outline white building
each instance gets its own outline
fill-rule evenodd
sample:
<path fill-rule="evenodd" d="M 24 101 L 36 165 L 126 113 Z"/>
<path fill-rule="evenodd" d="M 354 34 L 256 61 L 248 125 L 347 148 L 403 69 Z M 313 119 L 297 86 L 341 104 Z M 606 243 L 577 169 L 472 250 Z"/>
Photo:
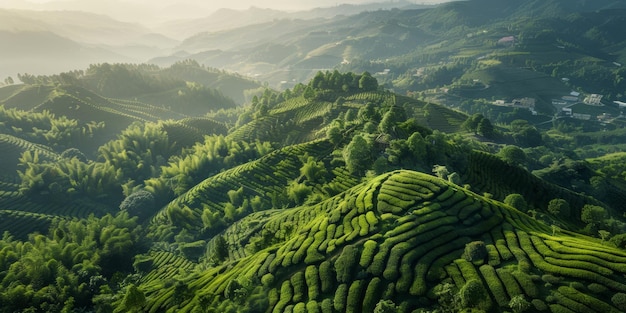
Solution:
<path fill-rule="evenodd" d="M 602 105 L 601 100 L 603 96 L 604 95 L 595 94 L 591 94 L 585 98 L 583 102 L 586 104 L 591 105 L 600 106 Z"/>

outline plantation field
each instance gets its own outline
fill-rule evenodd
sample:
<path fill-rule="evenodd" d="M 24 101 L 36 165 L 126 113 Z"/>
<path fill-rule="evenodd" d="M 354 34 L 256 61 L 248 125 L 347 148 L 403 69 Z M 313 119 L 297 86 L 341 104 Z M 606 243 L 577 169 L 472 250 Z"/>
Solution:
<path fill-rule="evenodd" d="M 549 227 L 520 212 L 429 175 L 408 171 L 398 171 L 377 177 L 318 204 L 249 215 L 223 232 L 227 245 L 234 248 L 225 264 L 193 275 L 187 291 L 195 296 L 178 304 L 176 311 L 183 312 L 194 311 L 202 302 L 226 308 L 229 302 L 238 301 L 255 305 L 264 311 L 277 312 L 304 307 L 322 311 L 371 312 L 380 300 L 388 298 L 407 311 L 417 308 L 433 295 L 428 292 L 450 282 L 458 290 L 477 281 L 483 296 L 472 300 L 476 308 L 507 309 L 512 298 L 522 296 L 537 310 L 548 306 L 552 312 L 561 312 L 565 308 L 573 312 L 620 312 L 610 301 L 613 294 L 626 291 L 626 253 L 586 237 L 552 233 Z M 156 262 L 141 286 L 149 297 L 145 309 L 153 311 L 164 310 L 174 302 L 174 287 L 163 287 L 159 273 L 166 264 Z M 253 238 L 262 233 L 275 234 L 273 244 L 256 251 L 242 248 Z M 233 298 L 229 286 L 244 286 L 253 280 L 262 283 L 240 300 Z M 485 254 L 468 259 L 468 246 L 477 241 L 484 242 Z M 572 282 L 581 282 L 580 287 L 571 288 Z"/>
<path fill-rule="evenodd" d="M 514 68 L 503 66 L 494 66 L 485 69 L 467 73 L 461 78 L 465 80 L 472 80 L 476 79 L 489 87 L 482 90 L 472 91 L 458 91 L 461 96 L 469 98 L 478 98 L 491 99 L 492 97 L 509 99 L 527 97 L 544 100 L 548 102 L 553 98 L 560 98 L 561 96 L 569 94 L 570 90 L 565 87 L 560 80 L 541 73 L 522 68 Z"/>

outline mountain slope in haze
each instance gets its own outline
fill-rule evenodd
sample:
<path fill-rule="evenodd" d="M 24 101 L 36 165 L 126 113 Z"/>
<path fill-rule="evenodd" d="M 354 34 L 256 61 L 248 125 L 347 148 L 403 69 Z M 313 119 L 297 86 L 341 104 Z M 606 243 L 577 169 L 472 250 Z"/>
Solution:
<path fill-rule="evenodd" d="M 218 32 L 230 29 L 243 27 L 253 24 L 260 24 L 279 19 L 298 19 L 305 20 L 322 18 L 327 19 L 342 15 L 353 15 L 365 11 L 385 10 L 396 9 L 409 9 L 424 8 L 429 6 L 423 5 L 418 5 L 405 1 L 396 1 L 396 2 L 362 4 L 341 4 L 331 7 L 321 7 L 309 10 L 292 12 L 254 7 L 244 10 L 224 9 L 220 9 L 206 17 L 192 20 L 180 20 L 167 22 L 157 28 L 157 30 L 170 36 L 185 37 L 189 37 L 198 33 L 207 32 Z"/>
<path fill-rule="evenodd" d="M 292 81 L 301 81 L 312 78 L 318 70 L 339 68 L 343 71 L 381 73 L 377 76 L 381 83 L 402 93 L 425 91 L 441 86 L 465 88 L 470 77 L 462 75 L 491 68 L 510 74 L 503 78 L 513 84 L 524 77 L 519 68 L 552 76 L 556 79 L 569 78 L 574 86 L 591 93 L 611 94 L 616 100 L 622 86 L 615 86 L 621 74 L 612 62 L 624 63 L 624 38 L 610 31 L 623 23 L 623 3 L 614 1 L 578 2 L 573 5 L 566 1 L 467 1 L 443 4 L 433 8 L 417 10 L 380 10 L 320 20 L 317 25 L 307 25 L 307 20 L 276 20 L 250 27 L 198 34 L 185 40 L 178 48 L 185 53 L 180 56 L 160 57 L 152 60 L 163 65 L 185 58 L 192 58 L 210 66 L 221 67 L 270 81 L 273 87 L 284 89 L 293 87 Z M 553 114 L 550 101 L 556 94 L 530 90 L 543 99 L 540 104 L 548 114 Z M 501 97 L 507 91 L 491 84 L 484 98 Z M 571 64 L 560 64 L 573 57 L 572 63 L 584 63 L 586 76 Z M 561 82 L 559 90 L 570 88 Z M 507 43 L 498 41 L 506 38 L 513 39 Z"/>
<path fill-rule="evenodd" d="M 5 78 L 9 76 L 14 77 L 18 73 L 49 74 L 82 68 L 99 61 L 106 60 L 110 62 L 128 62 L 132 59 L 103 48 L 86 45 L 47 31 L 0 31 L 0 38 L 5 44 L 0 52 L 0 74 Z"/>
<path fill-rule="evenodd" d="M 0 9 L 0 30 L 7 30 L 36 31 L 48 31 L 73 40 L 88 44 L 95 44 L 118 45 L 125 44 L 129 42 L 151 33 L 150 30 L 137 24 L 121 22 L 107 16 L 77 11 L 33 11 Z"/>
<path fill-rule="evenodd" d="M 104 15 L 74 11 L 33 11 L 0 9 L 0 34 L 4 47 L 0 53 L 0 77 L 14 76 L 18 73 L 50 74 L 87 67 L 89 64 L 105 62 L 141 62 L 160 53 L 169 53 L 169 48 L 176 45 L 178 41 L 152 31 L 137 24 L 120 22 Z"/>
<path fill-rule="evenodd" d="M 6 121 L 6 128 L 29 129 L 35 127 L 41 129 L 51 129 L 50 125 L 39 124 L 40 119 L 53 120 L 63 117 L 70 120 L 57 123 L 77 123 L 77 125 L 62 127 L 95 127 L 90 136 L 74 141 L 73 145 L 89 155 L 106 141 L 110 140 L 134 122 L 154 122 L 173 119 L 178 120 L 193 117 L 201 117 L 211 112 L 238 107 L 238 103 L 228 96 L 221 93 L 221 89 L 241 102 L 245 99 L 247 90 L 257 90 L 260 86 L 256 83 L 238 76 L 203 67 L 194 62 L 183 62 L 167 68 L 160 68 L 148 65 L 112 64 L 105 63 L 91 66 L 85 71 L 79 70 L 51 76 L 39 76 L 24 74 L 19 76 L 26 84 L 7 86 L 0 88 L 0 103 L 9 115 L 20 115 L 30 111 L 44 117 L 31 118 L 21 117 L 22 121 L 16 124 Z M 187 134 L 194 138 L 203 137 L 192 127 Z M 18 131 L 11 131 L 10 135 L 19 135 Z M 46 143 L 41 137 L 38 143 Z M 26 135 L 24 139 L 33 140 Z"/>

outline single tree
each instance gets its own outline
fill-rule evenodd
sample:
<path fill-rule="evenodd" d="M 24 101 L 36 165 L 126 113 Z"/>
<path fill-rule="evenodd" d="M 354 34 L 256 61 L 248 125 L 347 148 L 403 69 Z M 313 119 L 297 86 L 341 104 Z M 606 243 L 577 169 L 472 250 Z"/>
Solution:
<path fill-rule="evenodd" d="M 483 136 L 487 138 L 493 138 L 495 134 L 495 131 L 493 126 L 490 121 L 490 120 L 485 118 L 480 121 L 477 128 L 477 132 Z"/>
<path fill-rule="evenodd" d="M 521 194 L 519 194 L 513 193 L 515 194 L 510 194 L 504 199 L 504 203 L 513 207 L 519 210 L 520 211 L 525 212 L 528 210 L 528 206 L 524 198 Z"/>
<path fill-rule="evenodd" d="M 223 236 L 219 235 L 215 238 L 214 242 L 213 253 L 213 257 L 216 261 L 221 262 L 222 262 L 228 258 L 229 254 L 228 244 L 227 243 Z"/>
<path fill-rule="evenodd" d="M 506 146 L 500 150 L 499 154 L 503 159 L 509 163 L 516 165 L 521 165 L 525 163 L 527 157 L 525 152 L 520 148 L 516 146 L 512 145 L 508 145 Z"/>
<path fill-rule="evenodd" d="M 123 211 L 127 211 L 130 216 L 137 216 L 140 221 L 144 220 L 151 216 L 155 211 L 155 198 L 153 194 L 149 192 L 144 190 L 140 190 L 130 195 L 123 200 L 119 207 Z"/>
<path fill-rule="evenodd" d="M 606 218 L 607 218 L 607 214 L 606 210 L 602 207 L 594 205 L 587 204 L 582 208 L 581 213 L 581 220 L 584 222 L 593 226 L 597 226 L 603 223 Z"/>
<path fill-rule="evenodd" d="M 551 199 L 548 205 L 548 212 L 554 215 L 563 217 L 567 218 L 570 214 L 570 207 L 567 201 L 563 199 Z"/>
<path fill-rule="evenodd" d="M 346 165 L 347 169 L 352 173 L 356 173 L 363 172 L 366 168 L 371 158 L 371 149 L 370 144 L 363 136 L 359 135 L 355 135 L 350 143 L 344 148 L 343 155 Z"/>
<path fill-rule="evenodd" d="M 359 80 L 359 89 L 363 90 L 364 91 L 374 91 L 378 89 L 378 83 L 376 79 L 377 78 L 372 77 L 370 73 L 366 71 L 362 74 L 360 79 Z"/>

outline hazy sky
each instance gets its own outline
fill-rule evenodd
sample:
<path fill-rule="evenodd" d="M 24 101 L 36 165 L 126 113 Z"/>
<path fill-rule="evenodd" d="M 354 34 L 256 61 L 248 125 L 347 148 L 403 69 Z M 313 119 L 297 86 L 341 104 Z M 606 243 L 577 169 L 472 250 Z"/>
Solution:
<path fill-rule="evenodd" d="M 386 2 L 391 0 L 274 0 L 266 1 L 242 0 L 212 0 L 208 1 L 198 0 L 0 0 L 0 8 L 12 8 L 46 10 L 77 10 L 94 12 L 108 15 L 124 21 L 138 21 L 146 23 L 159 22 L 184 18 L 194 18 L 207 16 L 219 8 L 246 9 L 252 6 L 263 8 L 269 8 L 293 11 L 308 9 L 316 7 L 330 7 L 344 3 L 356 4 L 376 2 Z M 441 3 L 447 0 L 407 0 L 413 3 L 426 4 Z"/>

